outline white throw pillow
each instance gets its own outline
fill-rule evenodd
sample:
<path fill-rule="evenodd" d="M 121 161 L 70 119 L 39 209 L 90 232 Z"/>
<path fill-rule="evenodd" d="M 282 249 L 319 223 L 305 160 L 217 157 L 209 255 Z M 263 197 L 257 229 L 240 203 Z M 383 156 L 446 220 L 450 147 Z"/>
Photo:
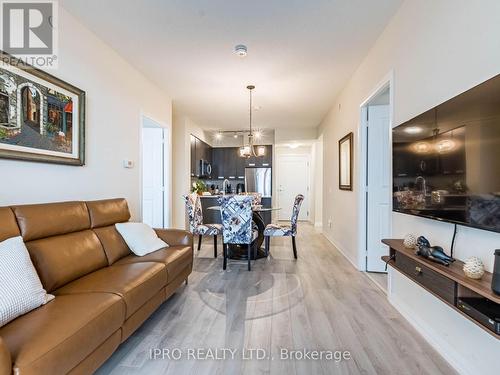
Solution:
<path fill-rule="evenodd" d="M 8 239 L 0 242 L 0 327 L 6 324 L 12 320 L 46 303 L 55 297 L 45 292 L 38 275 L 32 263 L 27 249 L 21 236 Z"/>
<path fill-rule="evenodd" d="M 159 238 L 154 230 L 149 225 L 141 223 L 126 222 L 128 223 L 120 223 L 114 224 L 117 230 L 123 238 L 133 253 L 138 256 L 143 256 L 160 249 L 168 246 L 169 245 Z"/>

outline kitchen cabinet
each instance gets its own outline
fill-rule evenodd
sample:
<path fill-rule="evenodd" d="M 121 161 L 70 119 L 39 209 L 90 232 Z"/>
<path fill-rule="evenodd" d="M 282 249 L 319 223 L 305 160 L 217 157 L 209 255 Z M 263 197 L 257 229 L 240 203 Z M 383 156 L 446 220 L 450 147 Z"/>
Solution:
<path fill-rule="evenodd" d="M 191 177 L 200 177 L 200 160 L 205 160 L 212 164 L 212 147 L 206 143 L 202 141 L 193 135 L 190 135 L 190 153 Z"/>
<path fill-rule="evenodd" d="M 221 179 L 221 180 L 225 179 L 224 168 L 223 169 L 224 161 L 224 148 L 213 148 L 212 151 L 212 177 L 216 179 Z"/>
<path fill-rule="evenodd" d="M 260 157 L 251 156 L 250 158 L 246 159 L 245 160 L 245 166 L 248 167 L 271 167 L 272 165 L 272 147 L 271 145 L 267 145 L 265 146 L 264 146 L 266 150 L 264 156 Z M 257 145 L 256 148 L 258 147 Z"/>
<path fill-rule="evenodd" d="M 271 167 L 272 161 L 272 146 L 266 146 L 266 155 L 263 157 L 251 157 L 247 159 L 239 157 L 239 147 L 220 147 L 212 149 L 212 177 L 219 179 L 227 179 L 232 180 L 234 179 L 243 180 L 245 175 L 245 167 Z"/>
<path fill-rule="evenodd" d="M 242 180 L 243 180 L 245 175 L 246 159 L 241 157 L 238 155 L 237 154 L 236 169 L 236 175 L 237 179 Z M 235 151 L 239 152 L 238 150 Z"/>
<path fill-rule="evenodd" d="M 225 178 L 232 180 L 237 178 L 237 165 L 239 157 L 237 153 L 239 149 L 232 147 L 230 148 L 224 148 L 224 166 L 223 164 Z"/>
<path fill-rule="evenodd" d="M 191 177 L 195 177 L 197 173 L 196 152 L 196 140 L 197 138 L 192 135 L 190 137 L 190 171 Z"/>

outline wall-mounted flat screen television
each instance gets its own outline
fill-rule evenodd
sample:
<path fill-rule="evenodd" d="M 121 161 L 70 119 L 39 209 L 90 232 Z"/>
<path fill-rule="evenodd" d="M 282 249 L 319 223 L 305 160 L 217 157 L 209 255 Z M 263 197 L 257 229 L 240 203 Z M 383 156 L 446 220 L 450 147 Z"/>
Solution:
<path fill-rule="evenodd" d="M 393 129 L 393 211 L 425 217 L 497 232 L 500 232 L 500 75 L 499 75 L 398 126 Z"/>

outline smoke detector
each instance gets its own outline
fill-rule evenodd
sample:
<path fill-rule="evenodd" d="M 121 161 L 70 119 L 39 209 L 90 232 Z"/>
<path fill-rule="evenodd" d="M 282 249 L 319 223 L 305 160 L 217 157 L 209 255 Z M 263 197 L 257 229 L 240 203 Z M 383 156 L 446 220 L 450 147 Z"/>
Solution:
<path fill-rule="evenodd" d="M 247 54 L 247 47 L 244 45 L 243 45 L 239 44 L 241 45 L 236 45 L 234 49 L 235 54 L 241 57 L 245 57 Z"/>

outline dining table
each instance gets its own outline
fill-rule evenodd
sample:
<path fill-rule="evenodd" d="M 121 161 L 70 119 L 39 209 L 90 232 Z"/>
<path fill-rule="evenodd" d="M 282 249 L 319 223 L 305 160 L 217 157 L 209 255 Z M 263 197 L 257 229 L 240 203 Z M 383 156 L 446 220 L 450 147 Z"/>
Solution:
<path fill-rule="evenodd" d="M 267 257 L 266 251 L 262 246 L 264 239 L 264 230 L 266 226 L 261 214 L 267 212 L 277 211 L 281 209 L 280 207 L 264 207 L 260 205 L 252 205 L 252 221 L 258 229 L 258 236 L 251 244 L 252 248 L 251 255 L 251 259 L 253 260 Z M 236 260 L 248 260 L 247 246 L 238 244 L 229 244 L 229 250 L 228 258 Z M 213 210 L 221 210 L 220 206 L 211 206 L 206 209 Z M 256 258 L 254 258 L 254 254 L 256 254 Z"/>

